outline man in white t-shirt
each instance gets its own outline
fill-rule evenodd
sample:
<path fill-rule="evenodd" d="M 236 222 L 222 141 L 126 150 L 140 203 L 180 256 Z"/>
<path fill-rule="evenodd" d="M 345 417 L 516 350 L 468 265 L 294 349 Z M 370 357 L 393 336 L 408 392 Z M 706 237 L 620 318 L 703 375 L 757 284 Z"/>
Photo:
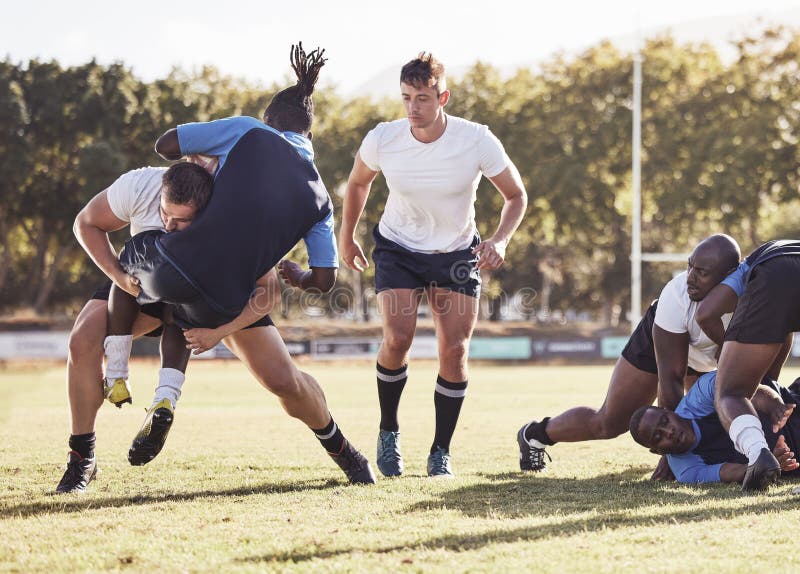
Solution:
<path fill-rule="evenodd" d="M 449 99 L 443 64 L 424 52 L 403 67 L 399 80 L 407 118 L 378 125 L 364 137 L 349 178 L 344 202 L 340 241 L 343 262 L 356 271 L 363 271 L 369 263 L 354 234 L 373 181 L 382 170 L 390 190 L 380 223 L 374 231 L 375 278 L 384 336 L 377 358 L 377 380 L 381 415 L 378 445 L 378 467 L 385 476 L 399 476 L 404 468 L 399 445 L 398 405 L 407 377 L 408 353 L 416 327 L 417 308 L 424 290 L 431 306 L 438 341 L 439 373 L 435 390 L 436 430 L 427 466 L 429 476 L 453 477 L 449 449 L 467 386 L 467 357 L 469 342 L 477 315 L 481 270 L 496 270 L 503 264 L 506 247 L 524 214 L 528 199 L 519 174 L 497 138 L 483 125 L 448 115 L 443 110 Z M 474 203 L 481 174 L 487 177 L 506 200 L 495 234 L 483 242 L 476 231 Z"/>
<path fill-rule="evenodd" d="M 190 163 L 178 163 L 169 168 L 141 168 L 125 173 L 110 186 L 90 200 L 77 216 L 74 228 L 76 236 L 88 254 L 109 279 L 109 283 L 96 291 L 80 312 L 70 335 L 67 377 L 71 416 L 70 459 L 67 470 L 57 490 L 61 492 L 83 491 L 96 470 L 94 454 L 94 427 L 96 415 L 104 396 L 113 402 L 114 397 L 104 385 L 102 368 L 108 321 L 108 301 L 113 284 L 133 296 L 137 295 L 140 289 L 136 281 L 125 272 L 108 237 L 108 233 L 129 226 L 132 237 L 137 237 L 148 232 L 179 231 L 188 226 L 210 196 L 213 184 L 211 176 L 200 166 Z M 160 334 L 165 304 L 142 305 L 133 326 L 133 335 Z M 156 397 L 161 391 L 179 395 L 184 378 L 183 369 L 177 364 L 165 363 L 160 372 Z M 117 397 L 121 405 L 125 397 Z"/>
<path fill-rule="evenodd" d="M 661 407 L 674 410 L 683 396 L 684 388 L 691 386 L 699 375 L 715 369 L 717 346 L 699 327 L 696 320 L 698 304 L 711 289 L 736 269 L 741 255 L 739 247 L 733 238 L 719 234 L 707 238 L 696 247 L 689 258 L 687 271 L 681 273 L 665 285 L 658 300 L 652 304 L 631 336 L 614 369 L 602 408 L 575 407 L 555 417 L 532 421 L 521 428 L 517 435 L 520 457 L 520 468 L 524 471 L 540 471 L 545 469 L 545 448 L 559 442 L 575 442 L 613 438 L 627 431 L 632 414 L 639 408 L 651 404 L 657 396 Z M 667 478 L 668 468 L 664 460 L 655 471 L 653 478 Z M 725 325 L 730 318 L 728 314 L 720 318 Z"/>

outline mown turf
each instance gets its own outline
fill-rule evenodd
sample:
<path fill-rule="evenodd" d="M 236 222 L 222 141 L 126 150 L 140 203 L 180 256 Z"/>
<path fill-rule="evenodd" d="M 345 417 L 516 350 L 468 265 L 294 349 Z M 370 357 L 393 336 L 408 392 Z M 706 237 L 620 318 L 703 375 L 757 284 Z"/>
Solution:
<path fill-rule="evenodd" d="M 6 366 L 0 373 L 0 572 L 128 571 L 203 572 L 726 572 L 794 572 L 800 496 L 791 495 L 794 485 L 786 482 L 762 495 L 743 495 L 733 484 L 690 487 L 648 481 L 656 458 L 624 436 L 612 441 L 558 445 L 550 450 L 554 459 L 545 475 L 524 475 L 518 472 L 515 432 L 527 419 L 551 415 L 576 404 L 600 405 L 612 367 L 473 366 L 468 397 L 452 450 L 456 480 L 432 480 L 425 477 L 425 461 L 433 431 L 433 386 L 437 368 L 430 362 L 413 363 L 400 414 L 407 475 L 368 487 L 350 487 L 304 425 L 285 416 L 273 397 L 256 385 L 238 362 L 193 362 L 167 445 L 159 457 L 145 467 L 129 467 L 125 455 L 150 399 L 156 364 L 139 362 L 132 366 L 135 405 L 119 410 L 104 405 L 99 417 L 97 452 L 102 472 L 84 497 L 50 495 L 61 475 L 67 449 L 68 422 L 62 366 L 49 364 L 37 369 Z M 332 411 L 345 433 L 372 460 L 375 455 L 377 403 L 372 365 L 305 363 L 325 388 Z M 784 381 L 792 381 L 800 371 L 787 368 Z"/>

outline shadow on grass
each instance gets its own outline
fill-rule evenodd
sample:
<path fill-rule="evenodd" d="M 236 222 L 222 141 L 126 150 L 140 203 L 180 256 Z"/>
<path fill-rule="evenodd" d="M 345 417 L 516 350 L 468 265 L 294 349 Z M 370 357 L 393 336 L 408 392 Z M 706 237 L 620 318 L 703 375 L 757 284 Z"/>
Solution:
<path fill-rule="evenodd" d="M 325 559 L 356 552 L 382 554 L 439 549 L 458 552 L 478 549 L 491 544 L 535 541 L 549 538 L 584 534 L 603 530 L 700 522 L 730 517 L 748 512 L 795 511 L 800 507 L 800 498 L 777 493 L 772 497 L 756 499 L 740 492 L 738 485 L 687 486 L 648 480 L 642 477 L 652 471 L 651 467 L 642 466 L 621 472 L 579 479 L 561 478 L 513 473 L 483 474 L 484 482 L 431 494 L 433 499 L 414 503 L 398 513 L 404 515 L 443 510 L 459 511 L 469 518 L 502 519 L 537 518 L 535 525 L 499 528 L 496 522 L 467 533 L 448 534 L 407 544 L 395 543 L 373 549 L 355 546 L 334 549 L 299 547 L 291 551 L 240 558 L 238 562 L 302 562 L 314 559 Z M 728 500 L 736 500 L 735 505 L 725 504 Z M 663 508 L 675 507 L 663 513 Z M 582 512 L 585 516 L 573 517 Z"/>
<path fill-rule="evenodd" d="M 350 486 L 341 480 L 324 479 L 310 481 L 270 483 L 256 484 L 244 487 L 216 490 L 211 489 L 187 492 L 168 492 L 155 494 L 137 495 L 103 498 L 102 494 L 74 495 L 61 495 L 48 492 L 45 499 L 30 503 L 0 507 L 0 514 L 4 517 L 26 517 L 44 514 L 78 512 L 106 508 L 117 508 L 155 503 L 191 501 L 208 497 L 232 497 L 265 494 L 276 494 L 324 490 L 339 487 Z"/>

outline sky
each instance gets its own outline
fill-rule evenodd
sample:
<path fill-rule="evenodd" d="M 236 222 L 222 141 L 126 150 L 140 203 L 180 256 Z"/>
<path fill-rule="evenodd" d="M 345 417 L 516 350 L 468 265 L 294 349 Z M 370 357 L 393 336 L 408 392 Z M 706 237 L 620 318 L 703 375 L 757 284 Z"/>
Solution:
<path fill-rule="evenodd" d="M 544 60 L 558 52 L 576 53 L 608 37 L 631 49 L 636 39 L 670 27 L 679 40 L 720 42 L 751 29 L 758 14 L 766 22 L 784 21 L 800 27 L 800 0 L 606 0 L 599 2 L 520 0 L 472 0 L 428 2 L 389 2 L 358 0 L 261 0 L 194 1 L 181 3 L 147 0 L 134 2 L 30 0 L 5 4 L 0 22 L 0 56 L 20 63 L 32 58 L 55 59 L 64 65 L 81 64 L 93 58 L 104 64 L 121 60 L 146 82 L 167 75 L 174 65 L 191 71 L 208 63 L 229 74 L 266 85 L 287 78 L 289 46 L 301 39 L 307 49 L 323 46 L 329 59 L 320 80 L 349 94 L 367 88 L 371 79 L 390 68 L 396 70 L 422 50 L 431 51 L 449 67 L 464 67 L 480 60 L 505 69 Z"/>

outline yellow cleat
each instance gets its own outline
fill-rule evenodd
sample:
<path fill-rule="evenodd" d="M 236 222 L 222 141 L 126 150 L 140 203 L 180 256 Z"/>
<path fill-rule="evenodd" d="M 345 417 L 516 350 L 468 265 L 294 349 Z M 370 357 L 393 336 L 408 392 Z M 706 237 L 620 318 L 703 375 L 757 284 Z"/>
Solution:
<path fill-rule="evenodd" d="M 133 441 L 128 454 L 128 459 L 131 465 L 138 466 L 146 464 L 155 458 L 162 449 L 174 419 L 174 409 L 169 399 L 163 399 L 148 409 L 144 423 Z"/>
<path fill-rule="evenodd" d="M 120 409 L 124 403 L 132 404 L 132 401 L 130 389 L 127 379 L 121 378 L 116 378 L 111 385 L 108 384 L 108 380 L 105 380 L 104 387 L 104 394 L 106 399 Z"/>

